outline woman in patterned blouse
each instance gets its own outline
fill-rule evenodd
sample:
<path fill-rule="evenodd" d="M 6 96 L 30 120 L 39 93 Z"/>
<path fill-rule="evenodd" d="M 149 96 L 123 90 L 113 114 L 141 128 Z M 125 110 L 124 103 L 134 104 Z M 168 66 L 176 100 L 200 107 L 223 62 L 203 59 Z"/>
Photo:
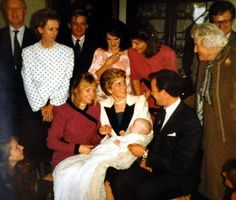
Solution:
<path fill-rule="evenodd" d="M 58 33 L 59 25 L 59 16 L 55 11 L 47 9 L 42 9 L 37 12 L 37 21 L 36 30 L 40 37 L 40 41 L 24 49 L 22 53 L 23 62 L 22 71 L 21 70 L 25 92 L 33 113 L 34 124 L 31 125 L 32 129 L 32 134 L 34 134 L 33 141 L 28 141 L 31 146 L 30 152 L 34 158 L 38 156 L 39 162 L 49 162 L 51 158 L 49 151 L 46 146 L 46 141 L 48 126 L 49 124 L 44 122 L 51 122 L 53 118 L 53 107 L 61 105 L 65 103 L 68 97 L 69 85 L 73 70 L 74 62 L 74 54 L 72 49 L 70 48 L 55 42 Z M 25 145 L 25 149 L 27 150 L 29 145 Z"/>
<path fill-rule="evenodd" d="M 73 69 L 73 63 L 74 55 L 72 49 L 63 45 L 56 43 L 55 40 L 57 36 L 59 28 L 59 18 L 56 12 L 52 10 L 44 9 L 39 11 L 38 18 L 38 23 L 37 30 L 41 38 L 39 42 L 24 49 L 22 54 L 23 60 L 22 75 L 24 83 L 24 86 L 28 100 L 33 111 L 36 112 L 40 110 L 44 121 L 52 121 L 53 117 L 52 113 L 52 109 L 54 105 L 59 106 L 66 102 L 68 95 L 69 85 L 70 79 L 72 75 Z"/>

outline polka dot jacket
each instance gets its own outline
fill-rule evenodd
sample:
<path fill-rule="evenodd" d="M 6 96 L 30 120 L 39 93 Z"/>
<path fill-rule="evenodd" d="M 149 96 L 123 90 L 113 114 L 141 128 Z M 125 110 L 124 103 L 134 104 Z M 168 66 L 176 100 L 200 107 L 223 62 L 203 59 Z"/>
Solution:
<path fill-rule="evenodd" d="M 28 47 L 24 48 L 22 52 L 23 64 L 21 72 L 24 84 L 24 88 L 26 93 L 27 98 L 33 111 L 36 112 L 49 101 L 53 105 L 59 106 L 65 103 L 68 97 L 69 86 L 70 78 L 72 77 L 74 62 L 74 54 L 72 49 L 56 42 L 53 47 L 49 48 L 44 48 L 39 42 Z"/>

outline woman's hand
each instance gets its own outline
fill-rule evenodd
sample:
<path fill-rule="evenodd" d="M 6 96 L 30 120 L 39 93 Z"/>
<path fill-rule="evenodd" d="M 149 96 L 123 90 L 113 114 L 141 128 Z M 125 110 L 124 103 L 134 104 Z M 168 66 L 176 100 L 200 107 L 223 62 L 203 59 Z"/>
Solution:
<path fill-rule="evenodd" d="M 80 145 L 79 149 L 79 153 L 82 154 L 90 154 L 91 151 L 94 147 L 94 145 Z"/>
<path fill-rule="evenodd" d="M 51 122 L 53 119 L 53 105 L 49 104 L 46 106 L 44 106 L 40 108 L 43 119 L 43 121 L 47 122 Z"/>
<path fill-rule="evenodd" d="M 109 135 L 107 136 L 111 137 L 112 130 L 111 126 L 107 125 L 104 125 L 99 128 L 99 133 L 102 135 Z"/>
<path fill-rule="evenodd" d="M 113 54 L 106 60 L 105 65 L 109 66 L 108 67 L 108 68 L 113 64 L 119 60 L 121 54 L 122 53 L 118 52 Z"/>
<path fill-rule="evenodd" d="M 151 95 L 151 91 L 148 89 L 143 93 L 147 100 Z"/>
<path fill-rule="evenodd" d="M 119 132 L 120 136 L 125 136 L 126 132 L 123 130 L 122 130 Z"/>
<path fill-rule="evenodd" d="M 45 110 L 46 106 L 42 106 L 40 109 L 42 117 L 43 117 L 43 121 L 45 121 L 46 115 L 46 114 Z"/>
<path fill-rule="evenodd" d="M 128 147 L 129 151 L 136 157 L 142 157 L 146 149 L 145 147 L 139 144 L 129 144 Z"/>
<path fill-rule="evenodd" d="M 121 53 L 119 52 L 113 54 L 108 58 L 107 59 L 104 64 L 99 68 L 101 69 L 99 69 L 95 72 L 98 79 L 100 79 L 100 77 L 104 71 L 110 68 L 112 64 L 118 61 L 120 57 Z"/>

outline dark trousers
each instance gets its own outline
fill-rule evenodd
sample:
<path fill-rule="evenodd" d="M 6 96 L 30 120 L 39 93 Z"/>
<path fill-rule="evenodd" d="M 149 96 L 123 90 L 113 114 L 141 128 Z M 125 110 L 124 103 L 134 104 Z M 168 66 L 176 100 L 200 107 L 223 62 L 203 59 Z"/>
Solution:
<path fill-rule="evenodd" d="M 33 112 L 30 107 L 28 103 L 23 99 L 21 103 L 20 109 L 18 111 L 19 134 L 19 137 L 24 147 L 24 149 L 25 157 L 30 159 L 36 166 L 41 163 L 44 163 L 49 164 L 52 156 L 52 150 L 48 149 L 47 144 L 46 146 L 46 141 L 48 133 L 48 128 L 50 127 L 50 123 L 44 122 L 43 122 L 41 113 L 40 111 L 36 112 Z"/>
<path fill-rule="evenodd" d="M 191 181 L 187 178 L 183 176 L 179 176 L 172 174 L 165 174 L 161 173 L 159 174 L 155 174 L 151 173 L 146 170 L 141 168 L 136 164 L 130 168 L 126 170 L 117 170 L 113 168 L 108 168 L 106 178 L 110 183 L 112 190 L 114 196 L 116 200 L 154 200 L 158 199 L 165 200 L 183 195 L 190 194 L 193 189 Z"/>

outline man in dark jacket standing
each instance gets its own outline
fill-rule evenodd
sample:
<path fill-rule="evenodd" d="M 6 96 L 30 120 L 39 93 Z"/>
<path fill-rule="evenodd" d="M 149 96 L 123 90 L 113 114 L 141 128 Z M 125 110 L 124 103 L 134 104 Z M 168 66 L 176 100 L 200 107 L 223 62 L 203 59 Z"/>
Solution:
<path fill-rule="evenodd" d="M 1 59 L 0 73 L 5 75 L 4 82 L 4 98 L 8 98 L 9 103 L 8 104 L 16 117 L 16 121 L 11 125 L 15 127 L 14 135 L 15 135 L 21 139 L 25 148 L 26 155 L 28 158 L 29 147 L 31 142 L 35 138 L 29 138 L 33 135 L 31 125 L 34 123 L 32 119 L 32 112 L 25 94 L 21 73 L 22 63 L 21 52 L 23 48 L 28 46 L 37 42 L 37 38 L 34 32 L 30 29 L 26 27 L 24 21 L 26 13 L 27 6 L 24 0 L 2 0 L 2 6 L 7 25 L 0 29 L 0 61 Z"/>
<path fill-rule="evenodd" d="M 89 36 L 88 37 L 87 30 L 89 26 L 88 21 L 88 17 L 86 11 L 81 9 L 76 9 L 70 11 L 68 26 L 70 30 L 70 34 L 61 36 L 59 34 L 58 38 L 58 42 L 70 47 L 73 48 L 75 56 L 74 57 L 75 60 L 74 73 L 73 77 L 80 73 L 88 71 L 92 61 L 94 52 L 97 46 L 95 41 L 90 37 Z"/>

